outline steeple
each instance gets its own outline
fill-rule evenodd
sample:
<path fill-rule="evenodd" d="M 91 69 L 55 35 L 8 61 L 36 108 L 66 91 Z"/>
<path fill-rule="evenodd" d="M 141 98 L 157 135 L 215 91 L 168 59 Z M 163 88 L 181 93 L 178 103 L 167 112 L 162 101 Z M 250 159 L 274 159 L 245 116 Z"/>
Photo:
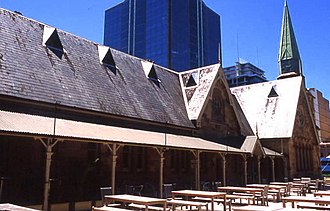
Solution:
<path fill-rule="evenodd" d="M 289 12 L 287 1 L 285 0 L 285 2 L 283 14 L 282 26 L 280 46 L 279 52 L 278 59 L 280 70 L 280 74 L 277 79 L 283 78 L 300 75 L 302 75 L 302 71 L 301 62 L 300 56 L 297 43 L 295 37 L 293 28 Z"/>

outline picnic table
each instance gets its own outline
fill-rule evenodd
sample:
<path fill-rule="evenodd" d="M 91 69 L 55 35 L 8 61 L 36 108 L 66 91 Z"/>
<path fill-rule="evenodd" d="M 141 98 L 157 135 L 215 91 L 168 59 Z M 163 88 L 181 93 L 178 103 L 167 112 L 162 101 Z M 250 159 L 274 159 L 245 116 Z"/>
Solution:
<path fill-rule="evenodd" d="M 293 203 L 292 204 L 292 208 L 296 207 L 295 206 L 294 203 L 299 202 L 308 202 L 318 204 L 326 205 L 330 205 L 330 198 L 316 197 L 297 196 L 289 196 L 287 197 L 283 197 L 282 199 L 283 207 L 286 207 L 286 203 L 289 202 Z"/>
<path fill-rule="evenodd" d="M 253 188 L 263 188 L 268 187 L 268 195 L 270 195 L 274 197 L 276 194 L 276 201 L 278 201 L 278 203 L 281 199 L 281 193 L 286 193 L 286 186 L 275 185 L 259 184 L 248 184 L 245 186 Z M 275 202 L 275 197 L 274 200 Z"/>
<path fill-rule="evenodd" d="M 257 195 L 258 194 L 263 195 L 264 189 L 265 188 L 261 188 L 243 187 L 230 186 L 227 186 L 223 187 L 218 187 L 218 191 L 220 191 L 228 193 L 232 193 L 236 192 L 252 194 L 253 198 L 253 204 L 255 204 L 255 199 Z M 238 196 L 239 198 L 239 195 Z"/>
<path fill-rule="evenodd" d="M 205 191 L 189 190 L 178 190 L 174 191 L 171 191 L 172 197 L 173 198 L 177 197 L 175 196 L 195 197 L 199 197 L 210 198 L 211 200 L 211 210 L 214 211 L 214 201 L 216 198 L 220 198 L 224 200 L 223 207 L 224 205 L 224 211 L 226 210 L 226 193 L 222 192 Z"/>
<path fill-rule="evenodd" d="M 290 192 L 296 193 L 297 195 L 301 195 L 305 196 L 307 192 L 308 183 L 304 182 L 304 183 L 291 182 L 293 183 L 290 183 Z"/>
<path fill-rule="evenodd" d="M 287 187 L 286 188 L 286 195 L 289 196 L 290 195 L 290 191 L 291 183 L 287 182 L 270 182 L 270 185 L 283 186 Z"/>
<path fill-rule="evenodd" d="M 166 199 L 155 198 L 149 197 L 140 196 L 124 194 L 119 194 L 121 195 L 106 195 L 105 198 L 107 200 L 115 202 L 128 203 L 132 203 L 141 205 L 145 206 L 145 211 L 148 211 L 148 206 L 153 205 L 162 205 L 165 211 L 166 209 Z"/>

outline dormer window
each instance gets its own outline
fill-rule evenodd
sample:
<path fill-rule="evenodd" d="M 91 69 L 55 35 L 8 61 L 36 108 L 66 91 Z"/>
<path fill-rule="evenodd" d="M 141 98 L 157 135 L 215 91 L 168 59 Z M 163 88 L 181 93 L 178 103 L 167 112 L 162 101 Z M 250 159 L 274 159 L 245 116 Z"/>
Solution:
<path fill-rule="evenodd" d="M 191 73 L 191 75 L 190 75 L 188 80 L 186 84 L 185 85 L 186 87 L 190 87 L 195 86 L 198 84 L 199 77 L 199 73 L 197 72 L 193 72 L 195 73 Z"/>
<path fill-rule="evenodd" d="M 98 44 L 99 59 L 101 64 L 106 66 L 110 68 L 110 69 L 114 71 L 118 69 L 113 58 L 113 56 L 110 47 L 99 45 Z"/>
<path fill-rule="evenodd" d="M 273 86 L 268 96 L 268 98 L 277 97 L 279 96 L 277 92 L 276 91 L 276 86 Z"/>
<path fill-rule="evenodd" d="M 142 60 L 141 62 L 143 67 L 143 69 L 147 78 L 154 81 L 159 82 L 160 82 L 160 81 L 157 75 L 156 71 L 154 67 L 154 64 L 151 62 Z"/>
<path fill-rule="evenodd" d="M 64 49 L 60 39 L 57 31 L 56 28 L 47 26 L 44 26 L 43 41 L 43 46 L 44 46 L 51 50 L 57 57 L 61 59 L 63 54 L 64 54 Z"/>

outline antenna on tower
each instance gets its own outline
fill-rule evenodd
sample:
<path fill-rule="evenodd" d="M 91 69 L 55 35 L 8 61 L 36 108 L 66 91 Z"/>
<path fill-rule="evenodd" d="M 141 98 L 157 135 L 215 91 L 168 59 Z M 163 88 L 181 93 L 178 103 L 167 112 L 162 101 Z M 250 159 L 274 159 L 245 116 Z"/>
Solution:
<path fill-rule="evenodd" d="M 237 60 L 235 68 L 236 70 L 236 86 L 238 86 L 238 80 L 241 70 L 240 60 L 239 53 L 239 41 L 238 32 L 237 34 Z"/>
<path fill-rule="evenodd" d="M 237 34 L 237 62 L 239 62 L 239 40 L 238 31 Z"/>
<path fill-rule="evenodd" d="M 259 59 L 258 46 L 256 50 L 257 52 L 257 65 L 259 68 L 260 63 L 259 65 Z"/>

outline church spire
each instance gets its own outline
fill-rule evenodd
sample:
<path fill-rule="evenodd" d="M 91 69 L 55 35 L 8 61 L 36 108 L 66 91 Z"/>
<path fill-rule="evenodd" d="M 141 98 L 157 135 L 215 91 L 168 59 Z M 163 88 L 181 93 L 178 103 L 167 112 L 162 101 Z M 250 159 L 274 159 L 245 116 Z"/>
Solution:
<path fill-rule="evenodd" d="M 280 70 L 280 74 L 278 78 L 278 79 L 287 77 L 292 76 L 302 75 L 302 71 L 301 62 L 300 56 L 297 43 L 295 37 L 293 28 L 289 12 L 287 1 L 285 0 L 285 2 L 283 14 L 282 26 L 280 46 L 279 52 L 278 59 Z"/>

